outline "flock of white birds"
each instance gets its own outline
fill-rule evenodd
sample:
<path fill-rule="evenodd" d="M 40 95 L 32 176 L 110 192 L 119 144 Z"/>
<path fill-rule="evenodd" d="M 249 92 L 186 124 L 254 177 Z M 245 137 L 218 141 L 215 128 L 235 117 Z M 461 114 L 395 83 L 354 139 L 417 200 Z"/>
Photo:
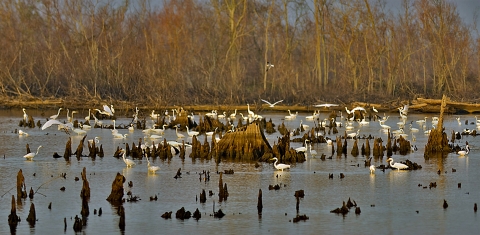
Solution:
<path fill-rule="evenodd" d="M 427 117 L 414 122 L 421 128 L 413 128 L 414 121 L 408 123 L 408 128 L 404 128 L 407 124 L 409 105 L 405 106 L 398 108 L 399 112 L 400 120 L 397 124 L 398 129 L 394 129 L 384 123 L 390 117 L 385 115 L 381 116 L 377 115 L 378 111 L 375 107 L 371 107 L 381 130 L 386 133 L 390 132 L 396 137 L 402 137 L 415 143 L 416 139 L 415 133 L 423 129 L 425 134 L 429 134 L 432 129 L 427 129 Z M 348 138 L 357 138 L 360 134 L 360 129 L 355 130 L 354 123 L 358 123 L 359 127 L 371 124 L 365 118 L 361 119 L 355 119 L 354 112 L 360 112 L 364 118 L 368 111 L 363 107 L 356 107 L 350 110 L 345 106 L 348 116 L 344 117 L 341 111 L 339 111 L 339 120 L 332 119 L 337 126 L 344 126 L 347 133 Z M 70 133 L 71 130 L 78 135 L 86 135 L 87 131 L 91 129 L 91 125 L 81 124 L 76 129 L 73 124 L 73 115 L 78 112 L 67 109 L 66 122 L 57 121 L 63 108 L 59 108 L 57 113 L 51 116 L 47 122 L 40 128 L 44 130 L 54 125 L 60 130 Z M 176 110 L 172 109 L 173 115 L 168 115 L 168 110 L 163 114 L 159 114 L 152 110 L 150 117 L 152 121 L 152 125 L 143 130 L 144 139 L 155 140 L 162 138 L 165 131 L 165 125 L 160 128 L 156 128 L 155 120 L 162 115 L 167 115 L 174 118 Z M 204 115 L 218 119 L 224 119 L 231 121 L 239 115 L 246 120 L 252 121 L 264 118 L 253 112 L 247 103 L 247 109 L 248 115 L 244 116 L 242 113 L 238 113 L 236 108 L 234 113 L 228 114 L 225 112 L 219 115 L 216 109 Z M 106 117 L 112 117 L 116 114 L 113 105 L 103 105 L 103 110 L 98 109 L 94 109 L 98 115 L 103 115 Z M 304 146 L 294 149 L 298 152 L 303 152 L 308 156 L 316 157 L 317 153 L 305 139 Z M 128 133 L 122 134 L 115 127 L 115 120 L 112 120 L 113 124 L 112 137 L 116 139 L 124 139 L 129 135 Z M 400 170 L 408 169 L 407 165 L 400 163 L 395 163 L 391 157 L 386 160 L 392 168 Z M 94 117 L 94 126 L 102 126 L 103 122 L 97 118 L 90 108 L 89 113 L 84 119 L 89 122 L 91 117 Z M 315 110 L 312 115 L 305 116 L 305 121 L 314 121 L 319 120 L 320 115 L 320 111 Z M 133 160 L 126 158 L 124 150 L 121 157 L 127 167 L 131 167 L 136 164 Z M 282 170 L 290 168 L 290 165 L 282 164 L 277 164 L 278 159 L 273 157 L 275 169 Z M 288 109 L 288 114 L 284 118 L 285 121 L 295 120 L 299 112 L 293 113 Z M 199 136 L 201 134 L 197 131 L 190 130 L 187 125 L 186 130 L 187 137 Z M 148 167 L 148 172 L 154 173 L 161 169 L 157 166 L 152 166 L 147 157 Z M 36 153 L 29 153 L 24 156 L 25 159 L 32 160 L 38 153 L 42 146 L 38 146 Z M 467 144 L 460 152 L 456 153 L 461 156 L 468 155 L 470 148 Z M 178 131 L 179 126 L 175 126 L 175 132 L 178 139 L 186 138 L 186 135 Z M 299 129 L 303 131 L 307 131 L 311 128 L 301 120 Z M 338 106 L 337 104 L 320 104 L 313 107 L 326 108 Z M 262 101 L 272 107 L 284 100 L 272 102 L 262 99 Z M 133 123 L 137 122 L 139 109 L 136 107 L 133 116 Z M 438 118 L 432 117 L 431 128 L 435 128 L 438 123 Z M 324 119 L 323 121 L 319 121 L 318 125 L 327 126 L 330 120 Z M 176 141 L 167 141 L 172 146 L 177 147 L 182 144 Z M 217 127 L 214 131 L 206 132 L 205 135 L 211 137 L 217 131 Z M 99 143 L 99 137 L 93 139 L 87 140 L 91 143 Z M 23 109 L 23 119 L 27 121 L 28 115 L 25 109 Z M 25 131 L 19 130 L 18 135 L 29 136 Z M 128 128 L 129 132 L 134 132 L 134 125 L 130 124 Z M 371 166 L 369 170 L 373 174 L 375 171 L 375 166 Z M 332 145 L 332 140 L 327 138 L 327 145 Z M 480 120 L 476 120 L 477 126 L 480 126 Z M 140 147 L 147 148 L 146 143 Z M 457 118 L 458 123 L 461 124 L 460 119 Z M 233 123 L 231 131 L 234 131 Z M 408 133 L 404 130 L 407 129 Z"/>

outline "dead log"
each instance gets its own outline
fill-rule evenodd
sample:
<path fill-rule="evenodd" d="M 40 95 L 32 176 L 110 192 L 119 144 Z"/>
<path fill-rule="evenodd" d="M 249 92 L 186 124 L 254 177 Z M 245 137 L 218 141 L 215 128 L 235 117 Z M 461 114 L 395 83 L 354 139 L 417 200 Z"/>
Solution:
<path fill-rule="evenodd" d="M 427 159 L 434 156 L 443 156 L 443 154 L 451 152 L 451 148 L 448 143 L 447 135 L 444 131 L 443 126 L 443 118 L 444 112 L 447 102 L 447 96 L 443 95 L 441 104 L 439 120 L 436 128 L 431 130 L 425 149 L 424 158 Z"/>
<path fill-rule="evenodd" d="M 121 203 L 123 198 L 124 193 L 124 189 L 123 185 L 126 180 L 124 176 L 119 173 L 118 172 L 112 184 L 112 189 L 110 194 L 108 198 L 106 199 L 111 203 Z"/>

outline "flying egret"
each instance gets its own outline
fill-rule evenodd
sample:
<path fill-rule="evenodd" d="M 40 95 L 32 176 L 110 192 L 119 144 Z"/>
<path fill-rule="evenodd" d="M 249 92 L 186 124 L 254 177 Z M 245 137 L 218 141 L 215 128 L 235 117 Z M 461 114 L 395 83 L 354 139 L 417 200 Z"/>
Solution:
<path fill-rule="evenodd" d="M 274 165 L 275 168 L 279 170 L 289 169 L 290 167 L 290 165 L 284 164 L 280 163 L 282 164 L 277 164 L 278 160 L 279 159 L 275 157 L 270 160 L 275 160 Z"/>
<path fill-rule="evenodd" d="M 40 145 L 37 149 L 36 153 L 34 153 L 32 152 L 25 155 L 23 157 L 28 160 L 32 160 L 36 155 L 38 155 L 39 150 L 42 146 Z"/>
<path fill-rule="evenodd" d="M 284 100 L 280 100 L 273 103 L 270 103 L 269 101 L 262 99 L 261 100 L 269 105 L 269 107 L 273 107 L 277 104 L 283 101 Z"/>
<path fill-rule="evenodd" d="M 326 103 L 328 104 L 322 104 L 314 105 L 314 107 L 323 107 L 327 108 L 335 106 L 340 106 L 337 104 L 330 104 Z"/>
<path fill-rule="evenodd" d="M 266 67 L 266 71 L 270 70 L 269 69 L 274 67 L 274 65 L 267 61 Z"/>
<path fill-rule="evenodd" d="M 400 163 L 393 163 L 393 158 L 389 158 L 388 157 L 387 162 L 389 162 L 390 166 L 391 167 L 398 170 L 408 169 L 408 166 L 404 164 Z"/>
<path fill-rule="evenodd" d="M 50 116 L 50 119 L 54 119 L 58 118 L 59 115 L 61 110 L 63 109 L 61 108 L 59 108 L 58 111 L 59 112 L 55 115 Z"/>
<path fill-rule="evenodd" d="M 155 173 L 156 173 L 156 171 L 160 170 L 160 167 L 158 166 L 151 165 L 149 160 L 148 157 L 146 157 L 147 161 L 148 172 Z"/>
<path fill-rule="evenodd" d="M 125 163 L 127 167 L 131 167 L 135 165 L 136 164 L 133 160 L 129 159 L 127 159 L 125 158 L 126 152 L 126 151 L 122 149 L 121 151 L 123 152 L 122 156 L 123 160 Z"/>
<path fill-rule="evenodd" d="M 43 130 L 44 130 L 52 125 L 58 125 L 58 128 L 61 129 L 62 129 L 68 132 L 71 129 L 73 129 L 73 124 L 70 122 L 69 122 L 65 124 L 57 120 L 52 119 L 52 120 L 47 121 L 41 128 Z"/>

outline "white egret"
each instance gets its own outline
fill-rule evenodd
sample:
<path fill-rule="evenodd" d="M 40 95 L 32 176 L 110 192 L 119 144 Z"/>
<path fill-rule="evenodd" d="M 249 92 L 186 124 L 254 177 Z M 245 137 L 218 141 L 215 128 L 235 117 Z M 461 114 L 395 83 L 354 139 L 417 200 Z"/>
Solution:
<path fill-rule="evenodd" d="M 30 135 L 28 133 L 23 131 L 24 130 L 19 130 L 18 133 L 20 136 L 24 136 L 22 135 L 27 136 Z"/>
<path fill-rule="evenodd" d="M 28 118 L 28 114 L 26 113 L 26 109 L 24 108 L 22 108 L 24 114 L 23 117 L 25 124 L 27 122 Z"/>
<path fill-rule="evenodd" d="M 215 134 L 218 128 L 217 126 L 214 131 L 204 133 L 207 135 L 205 136 L 213 136 L 214 132 Z"/>
<path fill-rule="evenodd" d="M 345 109 L 347 113 L 347 114 L 351 114 L 351 111 L 347 109 L 349 108 L 345 107 Z"/>
<path fill-rule="evenodd" d="M 306 152 L 307 150 L 307 146 L 308 148 L 307 143 L 308 140 L 306 139 L 304 143 L 305 145 L 306 146 L 299 147 L 295 149 L 297 153 L 300 152 Z"/>
<path fill-rule="evenodd" d="M 267 61 L 266 67 L 266 71 L 270 70 L 269 69 L 274 67 L 274 65 Z"/>
<path fill-rule="evenodd" d="M 191 137 L 199 135 L 199 132 L 195 131 L 190 131 L 188 126 L 186 126 L 187 132 L 190 137 Z"/>
<path fill-rule="evenodd" d="M 357 132 L 355 132 L 347 134 L 347 137 L 354 138 L 359 135 L 359 131 L 361 130 L 357 130 Z"/>
<path fill-rule="evenodd" d="M 262 99 L 261 100 L 269 105 L 269 107 L 273 107 L 277 104 L 283 101 L 284 100 L 280 100 L 273 103 L 270 103 L 269 101 Z"/>
<path fill-rule="evenodd" d="M 94 122 L 95 120 L 94 125 L 95 126 L 102 126 L 103 125 L 103 121 L 97 119 L 95 115 L 93 113 L 91 114 L 94 118 Z"/>
<path fill-rule="evenodd" d="M 370 173 L 373 174 L 374 174 L 376 169 L 374 165 L 370 165 L 369 170 L 370 168 Z"/>
<path fill-rule="evenodd" d="M 302 129 L 306 131 L 310 128 L 309 125 L 303 124 L 303 120 L 301 120 L 300 125 L 301 128 L 304 128 Z"/>
<path fill-rule="evenodd" d="M 456 153 L 460 156 L 463 156 L 468 155 L 468 154 L 470 150 L 469 145 L 466 145 L 464 149 L 460 151 L 459 151 Z"/>
<path fill-rule="evenodd" d="M 134 131 L 134 127 L 133 123 L 129 125 L 131 126 L 128 127 L 129 132 L 133 132 Z"/>
<path fill-rule="evenodd" d="M 151 165 L 149 160 L 148 157 L 146 157 L 147 161 L 148 172 L 154 173 L 159 170 L 160 170 L 160 167 L 158 166 Z"/>
<path fill-rule="evenodd" d="M 322 104 L 314 105 L 314 107 L 326 107 L 327 108 L 335 106 L 340 106 L 337 104 L 330 104 L 326 103 L 328 104 Z"/>
<path fill-rule="evenodd" d="M 224 119 L 226 116 L 226 112 L 222 112 L 224 113 L 222 114 L 217 115 L 217 118 L 220 119 Z"/>
<path fill-rule="evenodd" d="M 372 105 L 372 110 L 376 113 L 378 113 L 378 110 L 373 106 Z"/>
<path fill-rule="evenodd" d="M 275 157 L 270 160 L 275 160 L 274 165 L 275 168 L 279 170 L 289 169 L 290 167 L 290 165 L 284 164 L 280 163 L 282 164 L 277 164 L 278 160 L 279 159 Z"/>
<path fill-rule="evenodd" d="M 113 105 L 110 106 L 110 107 L 107 105 L 103 105 L 103 108 L 105 112 L 104 113 L 108 116 L 114 116 L 114 112 Z"/>
<path fill-rule="evenodd" d="M 408 166 L 402 163 L 393 163 L 393 157 L 392 159 L 391 157 L 387 159 L 387 162 L 389 162 L 391 168 L 393 168 L 399 170 L 408 169 Z"/>
<path fill-rule="evenodd" d="M 186 136 L 180 133 L 178 133 L 178 126 L 175 126 L 176 130 L 176 134 L 177 138 L 183 138 Z"/>
<path fill-rule="evenodd" d="M 32 152 L 25 155 L 23 157 L 27 159 L 27 160 L 31 160 L 37 155 L 38 155 L 39 150 L 42 146 L 40 145 L 37 149 L 36 153 L 34 153 Z"/>
<path fill-rule="evenodd" d="M 118 139 L 124 139 L 129 135 L 127 134 L 123 134 L 123 135 L 119 133 L 115 133 L 114 135 L 113 133 L 113 138 Z"/>
<path fill-rule="evenodd" d="M 72 130 L 76 133 L 78 134 L 76 135 L 85 135 L 86 133 L 86 131 L 81 128 L 75 128 Z M 80 123 L 79 125 L 81 125 Z"/>
<path fill-rule="evenodd" d="M 410 132 L 419 132 L 419 129 L 417 128 L 413 128 L 411 123 L 410 125 Z"/>
<path fill-rule="evenodd" d="M 250 104 L 247 104 L 247 108 L 248 116 L 251 117 L 255 116 L 254 112 L 250 110 L 249 105 Z"/>
<path fill-rule="evenodd" d="M 237 109 L 235 109 L 234 113 L 230 114 L 230 118 L 233 119 L 235 119 L 237 114 Z"/>
<path fill-rule="evenodd" d="M 317 155 L 317 151 L 316 150 L 312 150 L 312 146 L 313 145 L 309 144 L 309 150 L 312 157 L 315 157 Z"/>
<path fill-rule="evenodd" d="M 100 143 L 99 142 L 99 137 L 94 137 L 94 139 L 90 139 L 87 141 L 91 144 L 95 143 L 96 144 Z"/>
<path fill-rule="evenodd" d="M 150 116 L 152 119 L 156 119 L 160 117 L 162 115 L 158 114 L 155 114 L 155 110 L 152 110 L 152 114 L 151 112 Z"/>
<path fill-rule="evenodd" d="M 125 163 L 127 167 L 131 167 L 135 165 L 136 164 L 133 160 L 129 159 L 126 159 L 125 154 L 126 156 L 126 151 L 122 149 L 122 158 Z"/>
<path fill-rule="evenodd" d="M 353 112 L 354 112 L 358 110 L 358 111 L 362 111 L 366 112 L 366 109 L 362 107 L 356 106 L 358 107 L 356 107 L 350 111 Z"/>
<path fill-rule="evenodd" d="M 327 141 L 326 141 L 328 146 L 332 146 L 333 145 L 333 141 L 331 139 L 327 139 Z"/>
<path fill-rule="evenodd" d="M 66 131 L 70 130 L 68 129 L 73 129 L 73 124 L 70 122 L 69 122 L 65 124 L 57 120 L 52 119 L 52 120 L 47 121 L 41 128 L 43 130 L 44 130 L 52 125 L 58 125 L 59 130 L 60 129 L 64 129 Z"/>
<path fill-rule="evenodd" d="M 55 115 L 50 116 L 50 119 L 57 119 L 59 115 L 61 110 L 63 109 L 61 108 L 59 108 L 57 114 Z"/>
<path fill-rule="evenodd" d="M 154 135 L 156 134 L 152 135 L 148 135 L 148 138 L 151 139 L 157 139 L 164 138 L 162 136 L 158 135 Z"/>

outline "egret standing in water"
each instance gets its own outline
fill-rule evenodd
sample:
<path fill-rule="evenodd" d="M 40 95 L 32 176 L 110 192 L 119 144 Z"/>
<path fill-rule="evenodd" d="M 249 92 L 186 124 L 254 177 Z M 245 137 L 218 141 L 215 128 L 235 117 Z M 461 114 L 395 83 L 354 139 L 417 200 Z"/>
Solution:
<path fill-rule="evenodd" d="M 59 115 L 61 110 L 63 109 L 61 108 L 59 108 L 58 111 L 59 112 L 55 115 L 50 116 L 50 119 L 54 119 L 58 118 Z"/>
<path fill-rule="evenodd" d="M 122 155 L 123 160 L 125 163 L 127 167 L 131 167 L 135 165 L 136 164 L 133 160 L 129 159 L 126 159 L 125 154 L 126 156 L 126 151 L 122 149 L 121 151 L 123 152 Z"/>
<path fill-rule="evenodd" d="M 279 170 L 289 169 L 290 167 L 290 165 L 284 164 L 280 163 L 282 164 L 277 164 L 278 160 L 279 159 L 275 157 L 270 160 L 275 160 L 274 165 L 275 168 Z"/>
<path fill-rule="evenodd" d="M 160 167 L 159 166 L 155 166 L 151 165 L 149 160 L 148 157 L 146 157 L 147 161 L 148 171 L 152 173 L 154 173 L 159 170 L 160 170 Z"/>
<path fill-rule="evenodd" d="M 370 167 L 370 173 L 373 174 L 374 174 L 376 169 L 374 165 L 370 165 L 369 169 Z"/>
<path fill-rule="evenodd" d="M 33 158 L 37 155 L 38 155 L 39 150 L 42 146 L 40 145 L 37 149 L 36 153 L 30 152 L 32 153 L 29 153 L 23 156 L 25 158 L 28 160 L 33 160 Z"/>
<path fill-rule="evenodd" d="M 395 169 L 400 170 L 408 169 L 408 166 L 404 164 L 400 163 L 393 163 L 393 158 L 389 158 L 388 157 L 387 162 L 389 162 L 390 166 L 391 167 Z"/>

